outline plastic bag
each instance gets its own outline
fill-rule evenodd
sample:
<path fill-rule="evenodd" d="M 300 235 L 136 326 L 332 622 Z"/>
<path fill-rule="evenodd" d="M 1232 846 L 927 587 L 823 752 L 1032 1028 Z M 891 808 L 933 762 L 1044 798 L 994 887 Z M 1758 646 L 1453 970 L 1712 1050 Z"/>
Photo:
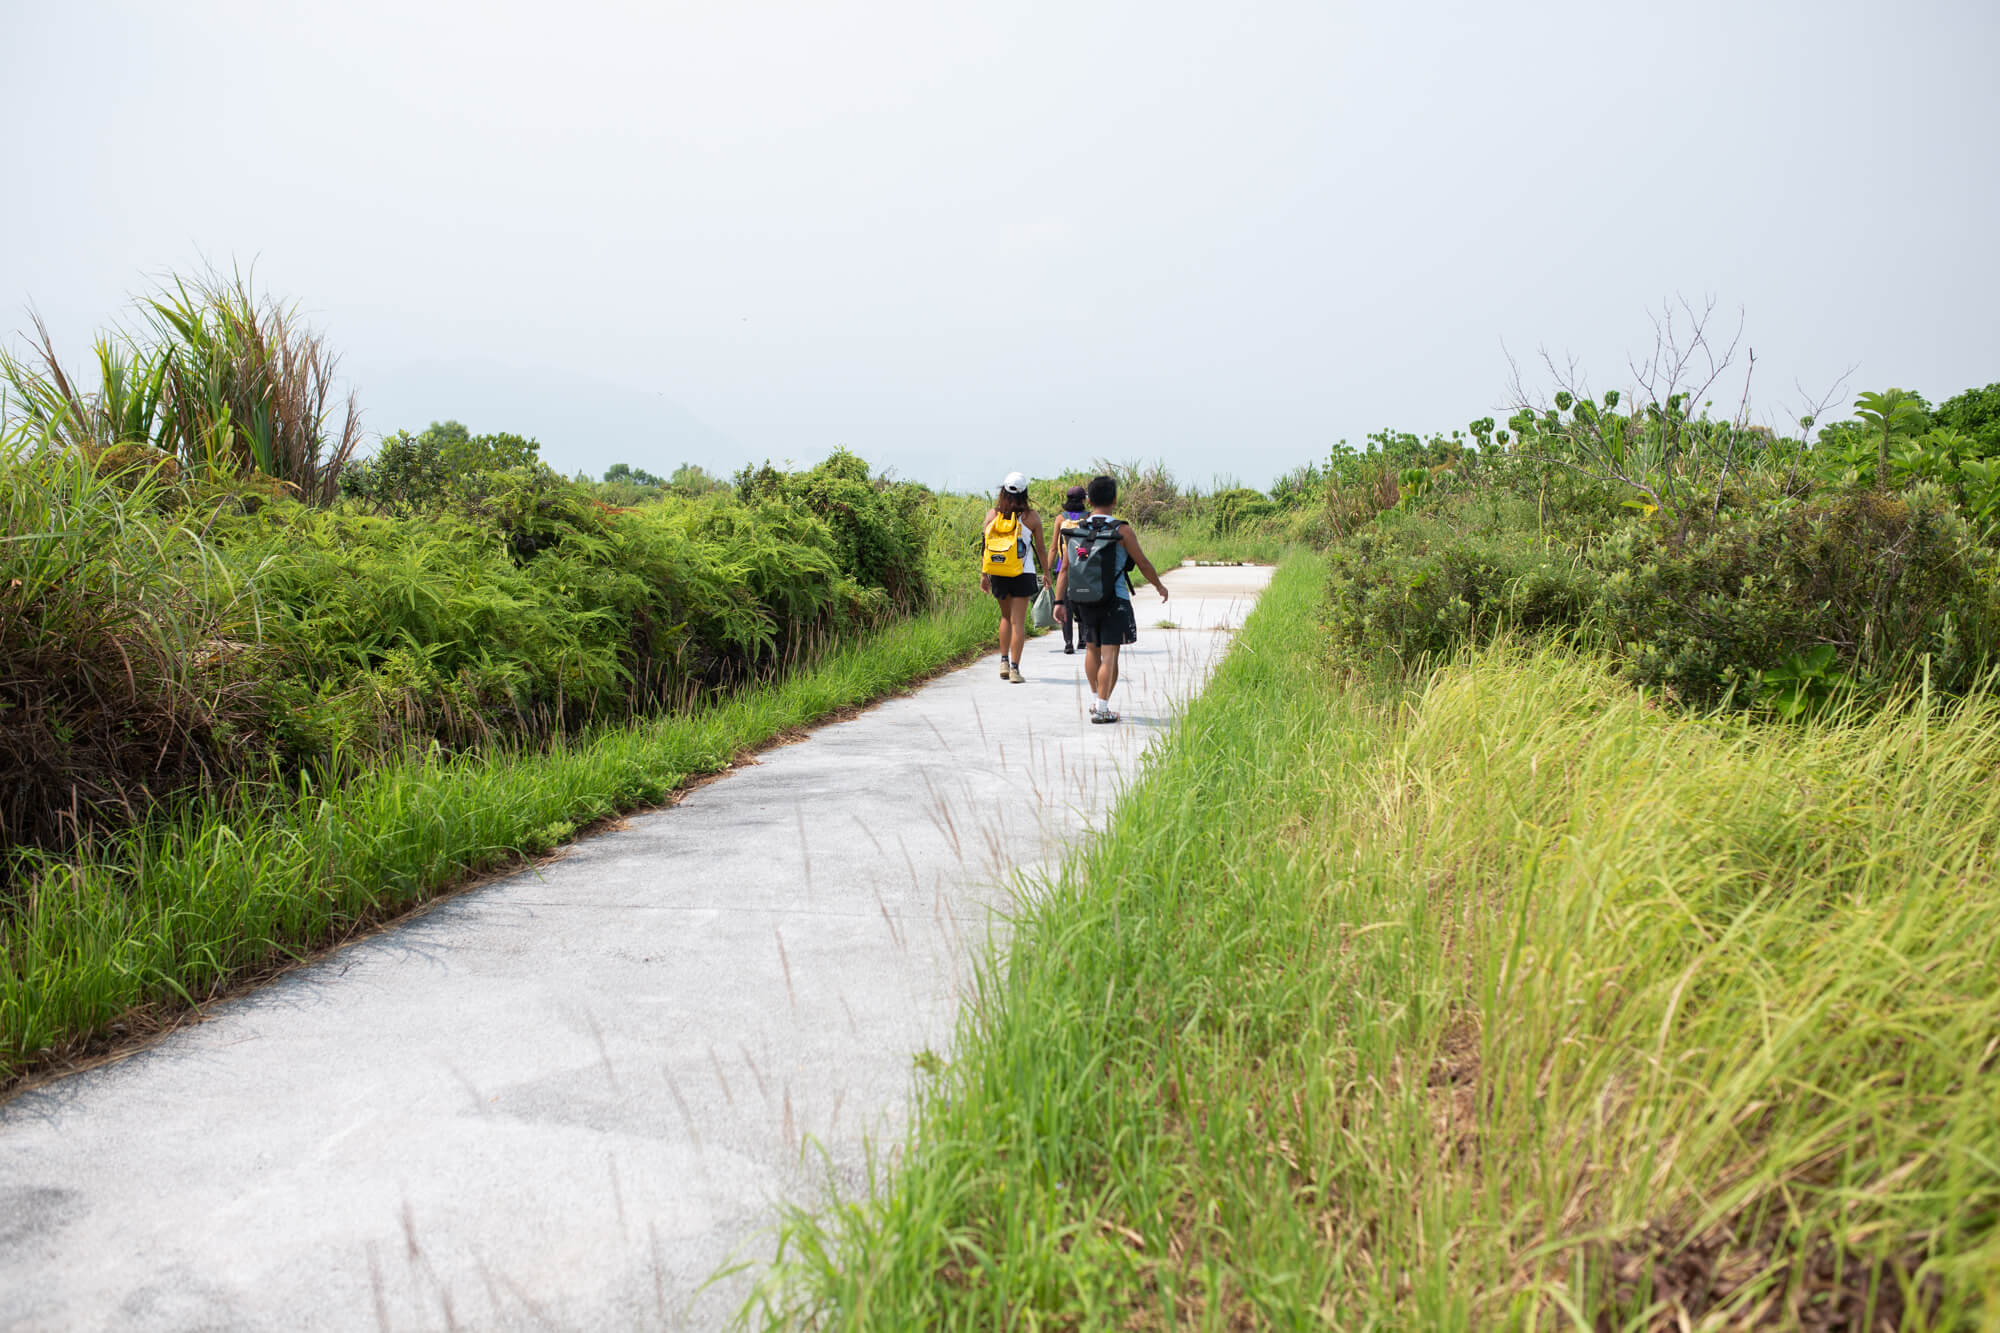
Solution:
<path fill-rule="evenodd" d="M 1052 588 L 1045 582 L 1032 604 L 1029 617 L 1031 627 L 1039 632 L 1051 629 L 1054 623 Z"/>

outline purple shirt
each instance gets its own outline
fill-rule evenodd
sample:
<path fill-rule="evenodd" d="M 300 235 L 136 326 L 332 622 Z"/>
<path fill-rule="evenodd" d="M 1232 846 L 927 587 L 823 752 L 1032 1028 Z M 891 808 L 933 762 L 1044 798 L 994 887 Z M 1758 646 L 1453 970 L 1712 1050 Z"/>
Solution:
<path fill-rule="evenodd" d="M 1064 563 L 1062 556 L 1062 545 L 1060 539 L 1060 528 L 1065 524 L 1079 521 L 1088 516 L 1086 511 L 1070 511 L 1064 510 L 1058 525 L 1058 539 L 1055 544 L 1055 553 L 1053 561 L 1054 568 L 1051 572 L 1052 576 L 1062 570 Z"/>

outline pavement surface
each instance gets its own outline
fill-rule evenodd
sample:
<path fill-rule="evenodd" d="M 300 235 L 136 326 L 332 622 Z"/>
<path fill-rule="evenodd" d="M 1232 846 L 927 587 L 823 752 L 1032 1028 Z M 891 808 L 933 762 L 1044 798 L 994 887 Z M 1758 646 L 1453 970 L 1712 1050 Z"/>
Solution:
<path fill-rule="evenodd" d="M 720 1327 L 740 1307 L 784 1203 L 815 1204 L 831 1187 L 854 1193 L 902 1134 L 922 1052 L 948 1056 L 965 988 L 1016 894 L 1101 815 L 1142 754 L 1206 677 L 1269 576 L 1268 569 L 1206 567 L 1170 574 L 1171 605 L 1140 592 L 1141 642 L 1125 650 L 1118 727 L 1089 724 L 1079 655 L 1063 656 L 1058 635 L 1030 641 L 1024 686 L 1000 681 L 996 655 L 754 761 L 555 859 L 460 895 L 230 1003 L 134 1056 L 30 1091 L 0 1106 L 0 1329 Z"/>

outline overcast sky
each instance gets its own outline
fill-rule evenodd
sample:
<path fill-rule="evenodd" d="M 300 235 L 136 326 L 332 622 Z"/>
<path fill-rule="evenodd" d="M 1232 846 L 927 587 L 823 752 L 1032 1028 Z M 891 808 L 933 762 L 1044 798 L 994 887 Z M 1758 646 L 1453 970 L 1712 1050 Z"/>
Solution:
<path fill-rule="evenodd" d="M 1763 417 L 1856 367 L 1850 388 L 1911 387 L 1936 398 L 2000 378 L 2000 5 L 1991 0 L 1609 3 L 877 3 L 534 3 L 0 0 L 0 75 L 13 123 L 0 148 L 0 330 L 21 327 L 31 303 L 75 346 L 161 271 L 254 262 L 259 285 L 299 304 L 339 347 L 374 431 L 445 418 L 536 435 L 562 468 L 816 459 L 837 443 L 919 480 L 982 487 L 1013 467 L 1044 473 L 1099 457 L 1164 459 L 1187 481 L 1233 476 L 1255 485 L 1380 427 L 1449 428 L 1505 405 L 1509 350 L 1573 352 L 1603 388 L 1651 338 L 1647 312 L 1672 292 L 1745 311 Z"/>

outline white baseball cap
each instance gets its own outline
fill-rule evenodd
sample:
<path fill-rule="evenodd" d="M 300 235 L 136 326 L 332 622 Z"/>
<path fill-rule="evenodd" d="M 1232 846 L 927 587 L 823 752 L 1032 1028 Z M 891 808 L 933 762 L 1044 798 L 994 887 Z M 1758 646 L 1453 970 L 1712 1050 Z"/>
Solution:
<path fill-rule="evenodd" d="M 1028 480 L 1023 473 L 1017 471 L 1007 474 L 1001 484 L 1001 489 L 1013 493 L 1025 493 L 1028 486 Z"/>

